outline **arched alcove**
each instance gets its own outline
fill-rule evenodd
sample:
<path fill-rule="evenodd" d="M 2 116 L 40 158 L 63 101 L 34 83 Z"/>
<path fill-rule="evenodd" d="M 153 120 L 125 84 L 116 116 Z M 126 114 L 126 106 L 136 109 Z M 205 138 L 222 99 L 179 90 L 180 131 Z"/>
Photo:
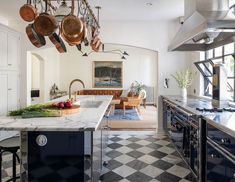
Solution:
<path fill-rule="evenodd" d="M 32 92 L 30 93 L 35 96 L 37 96 L 31 99 L 31 104 L 35 104 L 42 103 L 45 101 L 44 96 L 45 93 L 44 92 L 45 89 L 44 88 L 45 66 L 45 60 L 39 55 L 35 53 L 31 53 L 31 72 L 30 78 L 31 76 L 31 83 L 30 87 Z M 37 97 L 38 96 L 40 97 Z"/>

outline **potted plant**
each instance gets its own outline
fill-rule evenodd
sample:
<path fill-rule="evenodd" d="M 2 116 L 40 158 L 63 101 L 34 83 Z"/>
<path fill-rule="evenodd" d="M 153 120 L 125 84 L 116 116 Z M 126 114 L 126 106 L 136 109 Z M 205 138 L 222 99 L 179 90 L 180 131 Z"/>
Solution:
<path fill-rule="evenodd" d="M 134 81 L 131 85 L 130 92 L 134 95 L 139 95 L 140 91 L 144 88 L 144 84 L 140 82 L 136 81 Z"/>
<path fill-rule="evenodd" d="M 196 72 L 193 72 L 188 69 L 185 70 L 177 71 L 175 75 L 171 75 L 177 82 L 179 87 L 181 88 L 181 93 L 184 101 L 185 100 L 187 99 L 187 89 L 192 83 L 192 81 L 194 77 L 196 74 Z"/>

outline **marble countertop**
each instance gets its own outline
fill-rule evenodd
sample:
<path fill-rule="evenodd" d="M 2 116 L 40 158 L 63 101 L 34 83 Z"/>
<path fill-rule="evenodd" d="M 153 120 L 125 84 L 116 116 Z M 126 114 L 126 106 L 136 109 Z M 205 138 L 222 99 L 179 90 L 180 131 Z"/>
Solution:
<path fill-rule="evenodd" d="M 0 117 L 0 130 L 4 130 L 27 131 L 82 131 L 86 130 L 93 131 L 97 129 L 112 99 L 112 96 L 102 96 L 82 95 L 77 97 L 81 104 L 81 107 L 79 112 L 75 114 L 60 117 L 44 118 L 35 118 L 25 119 L 14 117 Z M 53 102 L 66 101 L 68 98 L 68 96 L 65 96 L 58 99 L 49 102 Z"/>
<path fill-rule="evenodd" d="M 185 101 L 184 102 L 181 96 L 162 96 L 162 97 L 171 102 L 175 104 L 179 107 L 191 113 L 202 117 L 209 123 L 215 127 L 235 137 L 235 113 L 227 112 L 226 111 L 221 113 L 219 112 L 212 112 L 214 113 L 206 112 L 201 112 L 196 110 L 197 106 L 199 108 L 213 108 L 212 101 L 210 100 L 192 96 L 188 96 L 187 100 Z M 228 104 L 226 105 L 221 106 L 225 108 L 231 107 Z"/>

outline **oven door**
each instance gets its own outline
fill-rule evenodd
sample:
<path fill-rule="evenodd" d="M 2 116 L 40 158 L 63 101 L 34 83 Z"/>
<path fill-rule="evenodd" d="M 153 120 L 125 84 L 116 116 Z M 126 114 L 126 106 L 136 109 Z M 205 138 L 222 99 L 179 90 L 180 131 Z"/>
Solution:
<path fill-rule="evenodd" d="M 212 145 L 214 144 L 209 141 L 207 141 L 207 166 L 207 182 L 235 182 L 235 163 L 234 159 L 230 158 L 228 154 L 226 154 L 222 151 L 214 146 Z"/>
<path fill-rule="evenodd" d="M 170 135 L 171 139 L 175 146 L 182 156 L 184 156 L 186 159 L 187 160 L 188 155 L 189 157 L 189 126 L 187 125 L 187 121 L 181 118 L 176 115 L 175 114 L 172 118 L 171 124 Z"/>
<path fill-rule="evenodd" d="M 198 142 L 199 135 L 199 131 L 197 126 L 193 124 L 191 124 L 190 137 L 190 166 L 196 176 L 200 175 L 199 174 L 199 140 Z"/>

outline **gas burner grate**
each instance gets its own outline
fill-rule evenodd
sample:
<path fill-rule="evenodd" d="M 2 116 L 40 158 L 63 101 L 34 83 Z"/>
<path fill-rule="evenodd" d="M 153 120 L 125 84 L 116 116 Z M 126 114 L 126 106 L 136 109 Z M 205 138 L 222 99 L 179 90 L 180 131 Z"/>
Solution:
<path fill-rule="evenodd" d="M 196 108 L 197 111 L 206 112 L 225 112 L 223 111 L 231 112 L 235 112 L 235 108 Z"/>

